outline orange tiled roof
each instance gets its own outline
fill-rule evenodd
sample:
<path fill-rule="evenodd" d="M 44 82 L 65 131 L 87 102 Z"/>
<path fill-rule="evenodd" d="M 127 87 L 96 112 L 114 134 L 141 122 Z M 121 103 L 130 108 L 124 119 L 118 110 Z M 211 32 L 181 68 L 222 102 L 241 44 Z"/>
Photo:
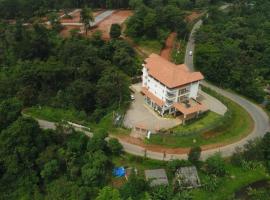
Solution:
<path fill-rule="evenodd" d="M 205 110 L 205 106 L 203 104 L 197 103 L 197 104 L 192 106 L 188 108 L 187 108 L 183 105 L 179 103 L 174 103 L 173 105 L 177 110 L 186 115 L 196 113 L 196 112 Z"/>
<path fill-rule="evenodd" d="M 153 77 L 165 85 L 170 88 L 173 88 L 181 86 L 190 83 L 204 79 L 204 76 L 199 72 L 190 72 L 185 64 L 180 65 L 176 65 L 168 61 L 160 56 L 156 54 L 152 54 L 146 59 L 145 60 L 145 65 L 148 70 L 148 73 Z"/>
<path fill-rule="evenodd" d="M 144 87 L 143 86 L 141 92 L 148 97 L 159 106 L 161 107 L 166 104 L 165 103 L 165 102 L 157 97 L 146 88 Z"/>

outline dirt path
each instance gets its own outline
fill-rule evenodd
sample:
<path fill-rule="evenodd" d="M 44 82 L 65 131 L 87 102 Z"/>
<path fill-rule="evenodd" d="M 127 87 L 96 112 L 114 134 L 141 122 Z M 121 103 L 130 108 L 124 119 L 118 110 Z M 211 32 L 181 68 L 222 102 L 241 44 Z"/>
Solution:
<path fill-rule="evenodd" d="M 164 58 L 168 60 L 171 60 L 171 53 L 174 46 L 174 42 L 176 38 L 177 34 L 174 32 L 172 32 L 169 36 L 166 41 L 165 46 L 161 51 L 160 55 Z"/>

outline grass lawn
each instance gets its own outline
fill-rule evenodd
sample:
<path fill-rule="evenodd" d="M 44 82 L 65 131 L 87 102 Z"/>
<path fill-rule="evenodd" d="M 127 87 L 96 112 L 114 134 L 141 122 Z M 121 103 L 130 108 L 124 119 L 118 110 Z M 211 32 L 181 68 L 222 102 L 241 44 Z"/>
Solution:
<path fill-rule="evenodd" d="M 230 162 L 226 162 L 226 167 L 227 175 L 224 177 L 217 178 L 218 182 L 217 187 L 214 192 L 206 191 L 203 187 L 195 189 L 190 190 L 192 197 L 192 199 L 197 200 L 225 200 L 232 199 L 234 193 L 243 187 L 251 183 L 261 180 L 266 179 L 270 179 L 266 172 L 264 167 L 260 166 L 254 169 L 250 170 L 244 170 L 243 168 L 232 165 Z M 141 157 L 139 157 L 124 153 L 121 157 L 113 157 L 113 163 L 115 166 L 134 167 L 138 169 L 138 175 L 144 177 L 144 170 L 149 169 L 156 169 L 163 168 L 166 170 L 169 181 L 172 185 L 173 181 L 173 174 L 168 170 L 167 165 L 168 162 L 162 161 L 153 160 Z M 204 180 L 206 176 L 205 172 L 200 169 L 198 169 L 199 176 L 202 184 L 204 184 Z"/>
<path fill-rule="evenodd" d="M 157 40 L 141 39 L 136 39 L 138 38 L 134 39 L 135 44 L 141 47 L 141 48 L 146 50 L 147 52 L 152 53 L 160 54 L 160 52 L 163 47 L 162 43 L 159 40 L 155 39 Z"/>
<path fill-rule="evenodd" d="M 236 191 L 249 184 L 259 180 L 265 179 L 267 177 L 269 180 L 269 176 L 266 173 L 264 169 L 265 168 L 259 168 L 252 170 L 244 170 L 240 167 L 236 167 L 228 163 L 226 167 L 229 174 L 228 176 L 221 178 L 219 178 L 219 183 L 217 189 L 213 192 L 207 191 L 202 188 L 192 190 L 192 195 L 194 200 L 225 200 L 232 199 L 233 196 Z M 203 181 L 203 174 L 202 176 L 200 172 L 201 181 Z M 231 177 L 234 176 L 234 178 Z"/>
<path fill-rule="evenodd" d="M 95 123 L 91 121 L 90 120 L 84 112 L 80 112 L 75 110 L 71 110 L 55 108 L 43 106 L 44 107 L 34 107 L 28 108 L 23 111 L 23 113 L 32 116 L 30 117 L 46 120 L 52 122 L 61 122 L 62 120 L 67 121 L 68 121 L 82 125 L 89 127 L 94 132 L 98 129 L 103 129 L 108 130 L 110 134 L 128 134 L 130 131 L 126 129 L 119 127 L 114 127 L 112 121 L 113 114 L 111 113 L 108 114 L 101 119 L 99 123 Z"/>
<path fill-rule="evenodd" d="M 176 64 L 180 64 L 184 63 L 185 54 L 186 48 L 186 42 L 182 40 L 177 40 L 177 45 L 175 45 L 175 46 L 172 50 L 171 54 L 171 58 L 172 62 L 174 62 Z"/>
<path fill-rule="evenodd" d="M 208 93 L 210 92 L 212 96 L 214 96 L 224 103 L 228 107 L 229 113 L 225 114 L 226 119 L 218 127 L 214 127 L 212 130 L 202 131 L 198 131 L 198 127 L 201 127 L 208 124 L 211 121 L 216 120 L 214 116 L 209 115 L 189 125 L 178 127 L 172 130 L 173 133 L 152 135 L 151 139 L 146 141 L 147 143 L 156 144 L 174 148 L 179 147 L 186 147 L 207 145 L 211 144 L 220 143 L 225 144 L 234 142 L 248 135 L 251 131 L 253 129 L 254 123 L 251 117 L 246 110 L 239 105 L 227 98 L 215 93 L 208 91 Z M 189 134 L 181 134 L 181 131 L 185 132 L 189 131 Z M 203 128 L 200 130 L 204 130 Z"/>
<path fill-rule="evenodd" d="M 69 110 L 65 109 L 55 108 L 44 106 L 40 107 L 34 107 L 28 108 L 23 111 L 23 113 L 31 116 L 35 118 L 41 119 L 53 122 L 61 122 L 62 120 L 74 122 L 74 123 L 87 124 L 87 117 L 86 113 L 77 111 L 75 110 Z"/>

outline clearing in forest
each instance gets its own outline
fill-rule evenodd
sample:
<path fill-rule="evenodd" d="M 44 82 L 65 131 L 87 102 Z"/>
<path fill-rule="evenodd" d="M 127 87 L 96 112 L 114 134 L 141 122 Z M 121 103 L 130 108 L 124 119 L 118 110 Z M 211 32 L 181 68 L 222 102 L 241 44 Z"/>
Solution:
<path fill-rule="evenodd" d="M 118 10 L 120 11 L 116 11 L 111 15 L 99 23 L 95 28 L 90 31 L 93 32 L 94 32 L 98 30 L 102 32 L 102 37 L 105 39 L 110 39 L 110 34 L 109 36 L 110 29 L 112 24 L 117 23 L 121 25 L 128 17 L 132 15 L 132 11 L 130 10 Z"/>

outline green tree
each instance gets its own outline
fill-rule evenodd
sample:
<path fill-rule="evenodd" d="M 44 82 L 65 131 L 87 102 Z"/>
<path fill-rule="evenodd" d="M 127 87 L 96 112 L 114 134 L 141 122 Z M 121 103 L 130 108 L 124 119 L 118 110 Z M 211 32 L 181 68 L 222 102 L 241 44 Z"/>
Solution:
<path fill-rule="evenodd" d="M 0 107 L 0 132 L 7 127 L 19 117 L 21 113 L 22 107 L 22 103 L 16 99 L 14 98 L 12 99 L 8 99 L 1 102 Z"/>
<path fill-rule="evenodd" d="M 42 178 L 44 178 L 44 179 L 49 181 L 57 176 L 59 172 L 60 168 L 59 164 L 57 160 L 52 160 L 50 161 L 44 165 L 44 167 L 41 172 L 41 174 L 40 172 Z"/>
<path fill-rule="evenodd" d="M 267 132 L 264 136 L 262 140 L 262 150 L 264 157 L 264 158 L 268 172 L 270 172 L 270 132 Z"/>
<path fill-rule="evenodd" d="M 95 21 L 94 20 L 94 17 L 91 9 L 86 7 L 84 7 L 81 11 L 80 16 L 80 20 L 82 24 L 83 22 L 85 33 L 87 36 L 88 29 L 89 29 L 91 25 L 90 26 L 91 22 Z"/>
<path fill-rule="evenodd" d="M 195 147 L 191 148 L 188 155 L 188 159 L 191 163 L 195 164 L 199 161 L 201 153 L 201 148 L 199 147 Z"/>
<path fill-rule="evenodd" d="M 132 173 L 129 178 L 127 183 L 124 184 L 120 189 L 121 196 L 125 199 L 126 199 L 130 197 L 133 199 L 139 199 L 144 196 L 144 192 L 148 191 L 149 187 L 148 183 L 143 179 L 144 178 L 139 177 L 133 173 Z"/>
<path fill-rule="evenodd" d="M 128 77 L 120 71 L 114 68 L 115 67 L 110 67 L 103 72 L 101 77 L 98 82 L 97 86 L 97 90 L 96 99 L 97 103 L 100 107 L 117 106 L 119 107 L 129 100 L 129 96 L 130 92 L 129 91 L 129 87 L 130 81 Z"/>
<path fill-rule="evenodd" d="M 45 147 L 45 143 L 46 139 L 41 130 L 37 122 L 32 119 L 28 118 L 20 118 L 1 133 L 0 138 L 0 161 L 4 166 L 8 173 L 13 174 L 18 174 L 22 172 L 27 169 L 33 169 L 35 165 L 34 162 L 38 155 L 39 151 L 42 151 Z"/>
<path fill-rule="evenodd" d="M 108 186 L 105 187 L 100 190 L 98 195 L 96 199 L 95 200 L 121 200 L 119 191 L 116 189 L 112 188 Z"/>
<path fill-rule="evenodd" d="M 111 25 L 110 32 L 110 37 L 114 39 L 116 39 L 120 37 L 121 33 L 121 26 L 118 24 L 115 23 Z"/>
<path fill-rule="evenodd" d="M 111 151 L 114 155 L 119 155 L 121 154 L 123 150 L 123 146 L 119 143 L 118 139 L 114 138 L 111 138 L 108 142 L 108 146 Z"/>

